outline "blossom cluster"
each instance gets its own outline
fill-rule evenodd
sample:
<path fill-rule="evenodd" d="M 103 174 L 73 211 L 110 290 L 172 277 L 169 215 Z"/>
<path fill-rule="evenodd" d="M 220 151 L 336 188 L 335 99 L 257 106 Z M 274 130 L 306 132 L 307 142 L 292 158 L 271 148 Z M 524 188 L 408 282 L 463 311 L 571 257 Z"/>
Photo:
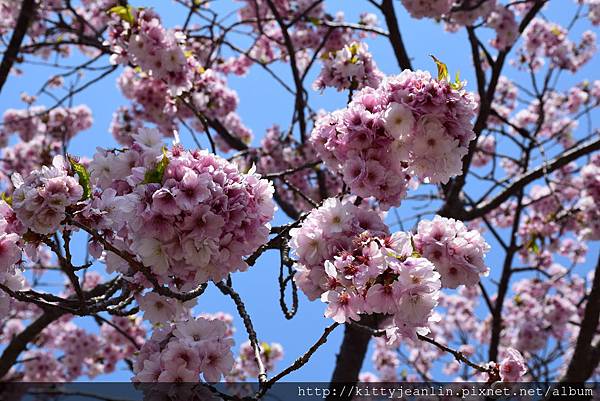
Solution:
<path fill-rule="evenodd" d="M 155 129 L 142 129 L 134 136 L 134 145 L 123 152 L 98 151 L 90 165 L 91 179 L 102 191 L 95 195 L 89 206 L 81 214 L 81 219 L 97 229 L 116 234 L 115 241 L 119 248 L 131 252 L 163 282 L 169 282 L 188 289 L 211 280 L 221 280 L 230 273 L 248 267 L 242 258 L 250 254 L 266 241 L 269 233 L 269 223 L 274 214 L 273 187 L 253 173 L 243 174 L 231 163 L 206 151 L 185 151 L 177 145 L 167 152 L 163 147 L 160 133 Z M 129 268 L 120 258 L 110 252 L 107 261 L 109 269 L 127 272 Z"/>
<path fill-rule="evenodd" d="M 18 173 L 13 174 L 12 180 L 15 187 L 12 199 L 12 205 L 19 220 L 29 229 L 39 234 L 47 235 L 58 231 L 66 215 L 67 208 L 75 205 L 83 197 L 84 189 L 70 173 L 70 167 L 62 156 L 54 156 L 52 167 L 43 166 L 40 170 L 33 171 L 23 179 Z"/>
<path fill-rule="evenodd" d="M 311 300 L 319 297 L 328 305 L 324 315 L 340 323 L 360 320 L 359 314 L 382 313 L 393 317 L 386 325 L 389 341 L 397 341 L 401 336 L 414 337 L 417 332 L 424 333 L 432 316 L 432 311 L 436 304 L 440 286 L 440 275 L 434 269 L 433 264 L 424 258 L 414 257 L 409 234 L 403 233 L 387 235 L 387 228 L 375 212 L 364 210 L 352 204 L 330 199 L 308 216 L 301 227 L 291 231 L 291 246 L 299 259 L 296 278 L 299 286 Z"/>
<path fill-rule="evenodd" d="M 226 375 L 226 380 L 230 382 L 241 382 L 251 378 L 256 378 L 260 373 L 256 362 L 254 349 L 249 341 L 245 341 L 240 347 L 238 356 L 235 360 L 234 366 L 230 373 Z M 260 345 L 260 356 L 266 373 L 272 372 L 275 368 L 276 363 L 282 360 L 284 355 L 282 346 L 278 343 L 270 343 L 262 342 Z"/>
<path fill-rule="evenodd" d="M 194 112 L 179 99 L 172 95 L 167 84 L 162 80 L 143 72 L 137 72 L 131 68 L 125 68 L 118 80 L 118 85 L 124 96 L 132 101 L 131 108 L 120 108 L 114 115 L 111 130 L 115 138 L 120 144 L 128 146 L 132 144 L 132 136 L 135 132 L 136 127 L 132 126 L 142 120 L 155 124 L 162 134 L 167 137 L 174 137 L 179 119 L 188 121 L 190 126 L 198 132 L 204 132 L 205 128 Z M 252 133 L 242 122 L 236 111 L 239 101 L 236 92 L 229 88 L 224 78 L 213 69 L 207 69 L 200 71 L 196 71 L 193 80 L 192 94 L 189 101 L 195 110 L 208 118 L 218 120 L 228 131 L 231 135 L 240 139 L 247 144 L 252 140 Z M 230 150 L 229 146 L 218 136 L 215 141 L 220 149 L 225 152 Z"/>
<path fill-rule="evenodd" d="M 8 134 L 17 133 L 22 140 L 26 142 L 31 141 L 37 134 L 43 134 L 51 137 L 57 140 L 66 142 L 72 138 L 77 134 L 90 128 L 93 122 L 91 110 L 85 105 L 80 105 L 70 108 L 58 107 L 48 110 L 42 106 L 35 106 L 24 110 L 10 109 L 6 110 L 3 116 L 3 121 L 4 129 Z"/>
<path fill-rule="evenodd" d="M 499 372 L 502 380 L 506 382 L 518 382 L 526 374 L 527 370 L 527 366 L 523 357 L 519 351 L 513 348 L 507 348 L 505 351 L 505 356 L 502 360 L 499 365 Z"/>
<path fill-rule="evenodd" d="M 354 42 L 345 46 L 340 50 L 326 54 L 321 72 L 313 84 L 313 88 L 317 90 L 322 90 L 327 87 L 333 87 L 340 91 L 348 89 L 361 89 L 366 86 L 371 87 L 377 87 L 384 75 L 378 69 L 370 53 L 366 44 L 359 42 Z"/>
<path fill-rule="evenodd" d="M 217 382 L 233 368 L 234 360 L 231 350 L 234 341 L 230 336 L 232 331 L 223 320 L 212 316 L 205 316 L 182 321 L 154 330 L 152 337 L 143 345 L 133 364 L 134 382 L 199 382 L 201 374 L 205 382 Z"/>
<path fill-rule="evenodd" d="M 13 291 L 21 290 L 25 285 L 25 280 L 18 265 L 22 258 L 21 237 L 25 230 L 16 217 L 13 211 L 5 201 L 0 201 L 0 283 Z M 9 295 L 4 291 L 0 291 L 0 318 L 8 316 L 13 301 Z"/>
<path fill-rule="evenodd" d="M 500 50 L 504 50 L 513 45 L 518 38 L 519 34 L 519 28 L 513 12 L 509 8 L 499 5 L 497 5 L 487 18 L 486 25 L 496 31 L 496 37 L 490 41 L 492 46 Z"/>
<path fill-rule="evenodd" d="M 467 229 L 463 222 L 435 215 L 433 220 L 421 220 L 418 225 L 417 231 L 413 238 L 416 251 L 432 262 L 441 276 L 442 287 L 455 288 L 461 285 L 473 286 L 478 284 L 481 275 L 487 275 L 489 269 L 485 266 L 484 255 L 489 251 L 490 247 L 479 231 Z"/>
<path fill-rule="evenodd" d="M 506 316 L 510 316 L 506 324 L 506 330 L 513 347 L 522 351 L 533 353 L 542 349 L 547 343 L 550 337 L 560 341 L 568 338 L 575 328 L 569 322 L 580 322 L 580 311 L 577 303 L 585 293 L 585 284 L 582 278 L 577 276 L 563 282 L 553 282 L 565 272 L 564 267 L 553 265 L 548 273 L 554 280 L 541 280 L 536 278 L 520 280 L 513 285 L 514 297 L 508 301 Z"/>
<path fill-rule="evenodd" d="M 317 56 L 328 57 L 328 53 L 335 53 L 341 50 L 348 44 L 365 37 L 367 33 L 344 26 L 346 21 L 343 12 L 338 12 L 333 15 L 328 14 L 323 4 L 318 4 L 307 2 L 274 1 L 273 5 L 280 17 L 285 23 L 289 23 L 288 32 L 290 39 L 295 51 L 294 55 L 298 68 L 302 70 L 311 63 L 311 58 Z M 237 64 L 241 64 L 241 70 L 246 71 L 249 66 L 255 62 L 268 64 L 280 60 L 289 60 L 289 49 L 285 46 L 284 35 L 279 25 L 275 20 L 274 15 L 269 3 L 264 0 L 242 0 L 244 4 L 239 10 L 239 20 L 250 26 L 258 36 L 248 52 L 250 57 L 239 57 Z M 370 27 L 377 25 L 377 17 L 371 13 L 361 13 L 357 26 Z M 310 54 L 315 51 L 318 55 Z"/>
<path fill-rule="evenodd" d="M 590 240 L 600 240 L 600 155 L 596 154 L 588 164 L 581 169 L 581 176 L 584 189 L 581 197 L 576 205 L 581 211 L 580 218 L 582 229 L 580 233 L 582 238 Z"/>
<path fill-rule="evenodd" d="M 347 202 L 343 202 L 335 198 L 330 198 L 325 201 L 321 207 L 312 211 L 305 219 L 300 227 L 290 230 L 291 240 L 289 244 L 298 257 L 295 279 L 298 285 L 310 300 L 314 300 L 320 297 L 328 288 L 328 276 L 324 268 L 325 261 L 331 260 L 340 252 L 346 249 L 351 249 L 353 238 L 365 231 L 369 232 L 373 235 L 382 237 L 388 235 L 388 231 L 380 216 L 374 211 L 359 207 Z"/>
<path fill-rule="evenodd" d="M 108 44 L 113 52 L 111 58 L 112 62 L 126 65 L 130 63 L 139 67 L 153 77 L 166 83 L 170 93 L 175 96 L 180 94 L 192 88 L 195 72 L 199 67 L 193 57 L 187 57 L 183 45 L 186 36 L 172 30 L 165 29 L 161 24 L 160 17 L 152 9 L 129 7 L 128 11 L 131 21 L 115 13 L 110 24 Z"/>
<path fill-rule="evenodd" d="M 416 333 L 424 334 L 435 317 L 433 310 L 437 303 L 441 287 L 456 288 L 461 285 L 472 286 L 478 283 L 480 275 L 488 274 L 482 258 L 490 247 L 477 230 L 468 230 L 462 222 L 437 216 L 431 221 L 422 220 L 415 235 L 399 232 L 389 235 L 387 227 L 376 212 L 362 209 L 352 203 L 329 199 L 319 208 L 312 211 L 299 227 L 291 230 L 291 248 L 298 257 L 296 282 L 310 299 L 319 298 L 328 305 L 324 315 L 340 323 L 360 320 L 360 315 L 379 313 L 390 317 L 384 324 L 388 341 L 393 344 L 403 337 L 414 338 Z"/>
<path fill-rule="evenodd" d="M 590 21 L 593 25 L 600 25 L 600 2 L 597 0 L 579 0 L 580 3 L 587 4 L 588 8 L 588 13 L 587 15 Z"/>
<path fill-rule="evenodd" d="M 436 0 L 432 1 L 414 0 L 402 0 L 402 3 L 409 12 L 412 17 L 417 19 L 426 18 L 438 18 L 442 15 L 449 13 L 453 4 L 453 0 Z"/>
<path fill-rule="evenodd" d="M 519 34 L 518 27 L 512 7 L 503 6 L 498 0 L 461 0 L 457 1 L 447 0 L 424 1 L 420 0 L 401 0 L 404 6 L 413 18 L 430 18 L 444 21 L 447 30 L 453 32 L 464 26 L 472 26 L 481 18 L 486 26 L 495 31 L 496 37 L 489 42 L 498 49 L 503 50 L 513 45 Z"/>
<path fill-rule="evenodd" d="M 97 334 L 89 332 L 80 327 L 72 321 L 72 316 L 66 315 L 45 328 L 40 335 L 36 343 L 38 347 L 24 353 L 24 368 L 21 377 L 19 372 L 13 372 L 13 379 L 41 382 L 55 382 L 72 381 L 84 375 L 90 378 L 103 374 L 108 374 L 115 371 L 119 362 L 126 358 L 131 358 L 137 350 L 137 345 L 142 344 L 145 338 L 146 332 L 142 326 L 140 318 L 113 316 L 109 322 L 100 325 L 100 330 Z M 17 319 L 12 319 L 6 323 L 11 326 L 10 332 L 18 333 L 24 329 L 21 322 Z M 39 310 L 29 317 L 36 317 Z"/>
<path fill-rule="evenodd" d="M 167 84 L 161 80 L 143 73 L 137 73 L 131 68 L 125 68 L 117 80 L 117 84 L 124 97 L 132 101 L 131 108 L 121 108 L 115 112 L 111 129 L 114 137 L 121 145 L 130 146 L 133 142 L 132 134 L 135 134 L 135 128 L 131 126 L 140 120 L 152 123 L 167 137 L 172 137 L 176 128 L 175 119 L 178 105 L 169 93 Z"/>
<path fill-rule="evenodd" d="M 524 42 L 523 47 L 520 51 L 521 58 L 518 62 L 536 71 L 544 64 L 544 58 L 549 59 L 552 66 L 575 72 L 591 59 L 596 50 L 596 34 L 591 31 L 585 31 L 582 35 L 581 42 L 577 44 L 571 41 L 567 36 L 567 30 L 558 24 L 544 20 L 540 18 L 534 18 L 523 33 Z"/>
<path fill-rule="evenodd" d="M 324 116 L 317 121 L 311 136 L 312 143 L 329 168 L 340 173 L 353 194 L 366 198 L 372 197 L 378 200 L 383 208 L 399 205 L 406 192 L 409 182 L 444 183 L 451 177 L 460 173 L 462 168 L 462 158 L 467 152 L 469 143 L 474 137 L 471 119 L 474 114 L 475 104 L 472 95 L 462 90 L 456 89 L 444 79 L 434 79 L 428 72 L 404 70 L 399 76 L 385 77 L 377 88 L 366 88 L 356 93 L 347 107 Z"/>

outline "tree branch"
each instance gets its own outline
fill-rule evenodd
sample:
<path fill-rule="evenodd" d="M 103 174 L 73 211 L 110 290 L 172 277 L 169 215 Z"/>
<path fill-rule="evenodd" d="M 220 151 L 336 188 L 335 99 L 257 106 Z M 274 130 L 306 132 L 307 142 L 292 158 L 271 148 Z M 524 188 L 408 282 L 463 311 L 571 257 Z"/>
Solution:
<path fill-rule="evenodd" d="M 401 70 L 408 69 L 412 69 L 411 61 L 408 55 L 402 38 L 394 8 L 393 0 L 383 0 L 380 9 L 384 16 L 389 30 L 389 39 L 392 46 L 400 68 Z"/>
<path fill-rule="evenodd" d="M 13 65 L 18 55 L 21 45 L 29 27 L 31 21 L 35 13 L 35 0 L 23 0 L 20 12 L 10 41 L 0 65 L 0 92 L 1 92 Z"/>
<path fill-rule="evenodd" d="M 595 348 L 592 345 L 600 319 L 600 253 L 595 270 L 594 278 L 591 290 L 589 294 L 583 318 L 572 358 L 568 366 L 567 371 L 561 381 L 564 382 L 584 382 L 589 379 L 599 362 L 600 354 L 598 344 Z"/>
<path fill-rule="evenodd" d="M 25 350 L 28 344 L 32 342 L 47 326 L 56 320 L 65 313 L 57 308 L 47 309 L 47 310 L 24 330 L 11 341 L 5 349 L 0 358 L 0 378 L 3 378 L 9 371 L 16 361 L 21 352 Z"/>
<path fill-rule="evenodd" d="M 545 175 L 554 171 L 581 157 L 596 151 L 600 150 L 600 138 L 584 143 L 566 152 L 547 163 L 521 175 L 501 193 L 492 199 L 473 209 L 465 211 L 454 211 L 454 217 L 463 220 L 473 220 L 486 214 L 498 207 L 512 196 L 516 194 L 526 186 L 537 179 L 541 178 Z"/>
<path fill-rule="evenodd" d="M 360 325 L 365 327 L 353 324 L 346 324 L 344 335 L 341 347 L 336 359 L 336 365 L 331 379 L 331 383 L 343 383 L 354 384 L 358 382 L 358 378 L 372 334 L 368 329 L 377 329 L 379 322 L 379 316 L 375 315 L 366 315 L 361 317 Z"/>

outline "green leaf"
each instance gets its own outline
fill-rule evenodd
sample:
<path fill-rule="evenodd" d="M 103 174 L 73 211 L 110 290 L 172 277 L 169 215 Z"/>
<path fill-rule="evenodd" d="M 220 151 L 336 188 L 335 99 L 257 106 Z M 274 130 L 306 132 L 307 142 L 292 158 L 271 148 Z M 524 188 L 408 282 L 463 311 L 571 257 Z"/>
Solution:
<path fill-rule="evenodd" d="M 131 24 L 133 24 L 134 20 L 133 11 L 132 13 L 133 7 L 134 6 L 128 5 L 126 6 L 115 6 L 111 8 L 107 11 L 109 14 L 115 14 L 121 18 L 123 20 L 130 23 Z"/>
<path fill-rule="evenodd" d="M 309 20 L 313 25 L 317 26 L 321 25 L 321 21 L 318 18 L 314 17 L 309 17 Z"/>
<path fill-rule="evenodd" d="M 169 160 L 167 154 L 167 150 L 164 146 L 162 150 L 163 156 L 160 162 L 158 162 L 156 167 L 152 170 L 148 170 L 145 174 L 144 179 L 144 183 L 162 183 L 164 172 L 169 163 Z"/>
<path fill-rule="evenodd" d="M 429 56 L 433 59 L 437 66 L 438 74 L 437 79 L 441 81 L 441 80 L 445 80 L 448 81 L 449 79 L 449 75 L 447 66 L 436 57 L 433 54 Z"/>
<path fill-rule="evenodd" d="M 522 299 L 520 295 L 521 294 L 516 294 L 514 297 L 514 301 L 517 306 L 518 304 L 518 306 L 522 304 Z"/>
<path fill-rule="evenodd" d="M 12 206 L 12 197 L 7 195 L 5 192 L 2 192 L 1 196 L 1 200 L 5 201 L 9 206 Z"/>
<path fill-rule="evenodd" d="M 451 88 L 455 90 L 461 90 L 463 87 L 464 86 L 460 79 L 460 71 L 457 71 L 455 75 L 455 81 L 454 83 L 450 83 Z"/>
<path fill-rule="evenodd" d="M 83 194 L 81 200 L 85 200 L 90 198 L 92 193 L 91 186 L 90 175 L 86 168 L 83 164 L 78 163 L 75 159 L 68 155 L 68 159 L 72 169 L 78 175 L 79 179 L 79 183 L 83 189 Z"/>
<path fill-rule="evenodd" d="M 265 342 L 262 342 L 261 345 L 262 350 L 266 358 L 268 359 L 270 355 L 272 350 L 269 344 Z"/>
<path fill-rule="evenodd" d="M 534 235 L 528 243 L 527 245 L 527 249 L 531 252 L 532 252 L 538 255 L 540 254 L 540 247 L 537 242 L 538 236 L 536 235 Z"/>

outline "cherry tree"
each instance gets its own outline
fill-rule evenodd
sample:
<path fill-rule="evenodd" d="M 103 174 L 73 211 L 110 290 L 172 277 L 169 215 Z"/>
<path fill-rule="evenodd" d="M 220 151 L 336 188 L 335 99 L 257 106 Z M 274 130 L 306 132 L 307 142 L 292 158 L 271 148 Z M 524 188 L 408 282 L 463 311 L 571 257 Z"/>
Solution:
<path fill-rule="evenodd" d="M 322 0 L 238 0 L 229 2 L 230 13 L 214 1 L 175 0 L 179 21 L 166 25 L 157 9 L 125 0 L 0 0 L 0 92 L 8 80 L 27 80 L 29 64 L 37 64 L 48 74 L 36 95 L 21 94 L 22 108 L 4 109 L 0 131 L 2 143 L 0 221 L 0 378 L 4 381 L 69 381 L 106 375 L 125 363 L 134 382 L 258 382 L 257 399 L 311 361 L 334 331 L 343 329 L 343 339 L 331 369 L 333 383 L 451 380 L 488 382 L 545 381 L 581 382 L 597 378 L 600 355 L 600 263 L 596 241 L 600 239 L 600 139 L 595 120 L 600 102 L 600 80 L 587 80 L 585 69 L 596 53 L 595 27 L 600 23 L 600 2 L 592 0 L 565 1 L 566 25 L 552 20 L 549 0 L 506 1 L 494 0 L 354 0 L 351 5 L 365 11 L 354 20 Z M 276 269 L 282 317 L 292 320 L 303 303 L 319 303 L 330 323 L 305 351 L 283 366 L 284 350 L 275 333 L 257 333 L 247 306 L 257 299 L 243 298 L 234 286 L 250 269 Z M 260 72 L 269 76 L 271 84 L 292 100 L 287 127 L 275 123 L 263 133 L 244 123 L 234 82 Z M 471 83 L 434 55 L 419 66 L 403 42 L 417 39 L 400 23 L 399 14 L 466 38 L 463 56 L 472 58 Z M 90 87 L 116 84 L 128 104 L 114 109 L 110 127 L 99 127 L 93 121 L 94 110 L 80 102 Z M 229 313 L 206 313 L 198 304 L 207 288 L 214 288 L 231 301 L 242 324 L 237 327 Z M 88 129 L 101 135 L 108 128 L 116 146 L 99 148 L 90 137 L 88 155 L 71 151 L 71 140 Z M 379 43 L 396 62 L 395 71 L 382 71 L 368 44 Z M 344 103 L 324 108 L 316 106 L 323 93 L 336 93 Z M 280 266 L 261 265 L 267 252 L 279 254 Z M 98 329 L 78 324 L 80 317 L 92 317 Z M 234 345 L 234 330 L 245 332 L 246 342 Z M 364 363 L 370 343 L 374 349 L 371 364 Z M 48 276 L 62 284 L 47 285 Z"/>

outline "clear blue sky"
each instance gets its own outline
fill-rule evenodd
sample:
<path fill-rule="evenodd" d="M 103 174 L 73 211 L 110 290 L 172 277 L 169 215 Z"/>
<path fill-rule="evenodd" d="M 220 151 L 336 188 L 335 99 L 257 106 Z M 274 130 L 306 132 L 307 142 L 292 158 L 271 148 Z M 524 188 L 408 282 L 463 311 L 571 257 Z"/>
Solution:
<path fill-rule="evenodd" d="M 287 322 L 279 308 L 277 279 L 279 260 L 277 252 L 269 252 L 249 272 L 233 274 L 234 286 L 244 299 L 261 341 L 280 342 L 284 346 L 285 358 L 278 368 L 283 368 L 308 349 L 330 322 L 322 317 L 325 305 L 318 301 L 310 302 L 301 295 L 299 312 L 293 320 Z M 462 78 L 470 81 L 466 89 L 475 90 L 470 52 L 465 32 L 446 33 L 441 25 L 429 20 L 411 20 L 399 1 L 395 1 L 398 16 L 408 52 L 415 68 L 435 71 L 435 66 L 428 54 L 434 54 L 448 65 L 451 73 L 460 70 Z M 287 128 L 293 107 L 293 99 L 259 68 L 252 68 L 249 78 L 230 77 L 228 84 L 238 92 L 240 99 L 239 112 L 245 124 L 253 130 L 255 136 L 254 145 L 258 145 L 265 129 L 276 123 Z M 108 130 L 113 113 L 118 106 L 127 104 L 120 94 L 115 82 L 117 73 L 75 97 L 74 104 L 86 103 L 94 112 L 94 125 L 89 131 L 80 134 L 71 142 L 70 153 L 92 157 L 96 146 L 111 147 L 116 146 Z M 288 377 L 290 381 L 324 381 L 329 379 L 334 365 L 335 355 L 341 341 L 343 328 L 338 328 L 325 346 L 321 348 L 304 368 Z M 18 97 L 22 91 L 34 94 L 50 74 L 47 69 L 23 64 L 24 76 L 10 78 L 0 98 L 0 111 L 10 108 L 24 108 Z M 246 340 L 243 326 L 230 300 L 211 288 L 198 301 L 197 312 L 227 311 L 234 316 L 237 332 L 235 336 L 236 348 Z M 156 8 L 163 17 L 164 24 L 169 27 L 181 23 L 185 17 L 182 7 L 169 0 L 130 1 L 135 5 Z M 369 46 L 380 69 L 387 74 L 395 74 L 399 72 L 393 53 L 388 43 L 382 39 L 367 39 Z M 329 12 L 344 10 L 348 20 L 357 21 L 359 13 L 366 11 L 377 12 L 367 1 L 327 0 L 326 5 Z M 346 94 L 340 95 L 333 90 L 326 90 L 323 95 L 311 91 L 310 96 L 313 107 L 334 110 L 345 105 Z M 552 8 L 545 12 L 545 16 L 564 24 L 575 7 L 575 1 L 564 0 L 552 3 Z M 597 79 L 600 66 L 597 57 L 574 78 L 570 73 L 563 73 L 564 86 L 585 79 Z M 498 277 L 501 263 L 501 253 L 497 248 L 488 255 L 487 262 L 491 269 L 491 278 Z M 131 374 L 123 368 L 117 372 L 97 379 L 104 380 L 128 380 Z M 217 8 L 230 9 L 241 4 L 230 0 L 217 1 Z M 517 74 L 509 67 L 506 75 L 527 85 L 526 76 Z M 275 69 L 284 77 L 289 78 L 289 66 L 281 65 Z M 409 216 L 411 212 L 409 204 L 398 209 L 401 216 Z M 182 131 L 183 142 L 190 146 L 192 142 L 186 132 Z M 39 104 L 53 105 L 50 98 L 40 98 Z M 287 221 L 280 216 L 272 224 L 277 225 Z M 579 266 L 581 272 L 590 268 L 590 263 Z M 369 371 L 371 350 L 364 369 Z M 595 258 L 598 246 L 594 246 L 591 259 Z M 583 29 L 577 28 L 574 33 L 579 34 Z M 466 189 L 475 190 L 473 183 Z M 581 27 L 589 28 L 589 24 L 583 23 Z M 428 192 L 434 188 L 424 188 Z"/>

